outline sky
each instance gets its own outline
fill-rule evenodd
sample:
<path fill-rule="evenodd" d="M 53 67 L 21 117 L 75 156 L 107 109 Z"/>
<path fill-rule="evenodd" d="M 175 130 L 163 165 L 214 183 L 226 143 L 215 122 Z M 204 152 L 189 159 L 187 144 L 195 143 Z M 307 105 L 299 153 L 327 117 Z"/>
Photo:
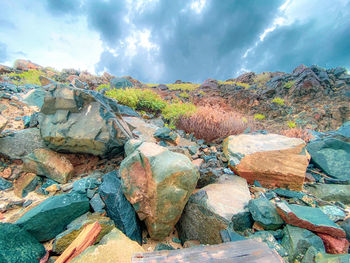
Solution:
<path fill-rule="evenodd" d="M 16 59 L 28 59 L 40 65 L 53 67 L 57 69 L 72 68 L 89 71 L 94 74 L 101 74 L 106 71 L 116 76 L 129 75 L 143 82 L 152 83 L 171 83 L 178 79 L 199 83 L 208 78 L 223 80 L 235 77 L 245 72 L 283 71 L 290 72 L 300 64 L 310 65 L 315 64 L 327 68 L 342 66 L 350 68 L 350 0 L 39 0 L 35 1 L 21 0 L 0 0 L 0 63 L 11 66 Z"/>

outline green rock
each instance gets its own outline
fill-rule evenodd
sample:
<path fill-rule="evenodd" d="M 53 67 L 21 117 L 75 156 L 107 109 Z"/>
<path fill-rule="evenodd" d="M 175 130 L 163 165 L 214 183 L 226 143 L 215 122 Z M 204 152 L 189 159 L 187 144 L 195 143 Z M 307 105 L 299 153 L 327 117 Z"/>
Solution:
<path fill-rule="evenodd" d="M 39 241 L 46 241 L 51 239 L 64 230 L 67 225 L 76 218 L 85 213 L 89 210 L 89 201 L 87 197 L 78 193 L 72 192 L 73 193 L 59 195 L 50 197 L 23 215 L 16 223 L 16 224 L 30 233 Z"/>
<path fill-rule="evenodd" d="M 174 250 L 174 248 L 170 245 L 162 243 L 158 243 L 155 248 L 154 251 L 170 250 Z"/>
<path fill-rule="evenodd" d="M 29 92 L 23 96 L 22 97 L 24 102 L 29 105 L 31 106 L 35 106 L 39 108 L 41 108 L 44 103 L 45 96 L 47 95 L 47 91 L 43 88 L 39 88 L 39 87 L 34 89 L 30 92 Z"/>
<path fill-rule="evenodd" d="M 35 238 L 26 231 L 22 229 L 16 225 L 7 223 L 0 223 L 0 262 L 5 263 L 13 263 L 17 262 L 26 263 L 37 263 L 45 254 L 45 249 L 43 245 L 38 242 Z"/>
<path fill-rule="evenodd" d="M 155 137 L 159 139 L 168 141 L 173 142 L 175 142 L 178 137 L 178 135 L 173 131 L 167 127 L 162 127 L 164 128 L 159 128 L 155 131 L 154 136 Z"/>
<path fill-rule="evenodd" d="M 53 245 L 53 252 L 60 254 L 64 251 L 81 232 L 86 225 L 91 223 L 98 222 L 101 227 L 101 231 L 96 240 L 95 243 L 97 243 L 107 234 L 115 227 L 113 221 L 109 218 L 101 215 L 97 213 L 86 213 L 73 221 L 66 227 L 68 229 L 56 236 Z"/>
<path fill-rule="evenodd" d="M 278 189 L 274 189 L 273 192 L 280 196 L 288 198 L 294 198 L 299 199 L 303 198 L 306 194 L 302 192 L 298 191 L 293 191 L 286 189 L 276 188 Z"/>
<path fill-rule="evenodd" d="M 324 206 L 320 207 L 320 208 L 324 214 L 325 214 L 334 222 L 336 222 L 344 219 L 346 216 L 345 212 L 339 208 L 335 206 L 327 205 L 328 206 Z"/>
<path fill-rule="evenodd" d="M 284 229 L 284 236 L 281 244 L 287 251 L 289 255 L 289 262 L 295 262 L 297 259 L 300 263 L 306 252 L 309 248 L 313 246 L 316 250 L 321 252 L 325 252 L 324 245 L 322 239 L 310 231 L 302 228 L 296 227 L 288 225 Z"/>
<path fill-rule="evenodd" d="M 110 89 L 119 89 L 132 88 L 133 86 L 133 85 L 128 79 L 124 78 L 113 78 L 112 80 L 111 78 L 109 85 L 110 83 Z"/>
<path fill-rule="evenodd" d="M 275 205 L 274 205 L 267 199 L 263 197 L 257 199 L 253 199 L 249 201 L 248 208 L 251 214 L 252 214 L 252 218 L 261 225 L 262 225 L 265 230 L 275 230 L 279 228 L 283 225 L 284 222 L 281 217 L 277 213 Z"/>
<path fill-rule="evenodd" d="M 339 201 L 345 204 L 350 205 L 350 185 L 330 184 L 313 184 L 311 185 L 305 186 L 305 190 L 312 195 L 316 197 L 325 201 Z"/>
<path fill-rule="evenodd" d="M 180 238 L 183 243 L 188 240 L 195 240 L 200 241 L 201 244 L 217 244 L 222 243 L 222 238 L 219 231 L 225 230 L 230 224 L 234 224 L 236 220 L 243 221 L 239 216 L 246 217 L 249 212 L 247 208 L 248 203 L 251 198 L 247 183 L 245 179 L 237 176 L 221 176 L 217 183 L 207 185 L 191 196 L 177 225 Z M 234 222 L 231 221 L 233 217 L 236 218 Z"/>
<path fill-rule="evenodd" d="M 343 254 L 335 255 L 323 253 L 319 253 L 316 255 L 315 262 L 316 263 L 349 263 L 350 261 L 350 255 L 348 254 Z"/>
<path fill-rule="evenodd" d="M 346 233 L 346 237 L 350 243 L 350 218 L 348 218 L 339 225 L 344 229 L 344 230 Z"/>
<path fill-rule="evenodd" d="M 311 160 L 316 166 L 320 168 L 328 175 L 332 177 L 337 179 L 346 180 L 350 182 L 350 137 L 346 137 L 342 135 L 338 134 L 331 134 L 333 135 L 326 136 L 310 142 L 307 147 L 307 150 L 311 156 Z M 343 131 L 344 135 L 347 134 Z"/>
<path fill-rule="evenodd" d="M 1 177 L 0 178 L 0 188 L 1 192 L 3 190 L 5 190 L 12 187 L 12 183 L 6 180 Z"/>
<path fill-rule="evenodd" d="M 115 100 L 108 98 L 97 92 L 89 90 L 73 88 L 67 85 L 60 84 L 56 84 L 49 92 L 41 109 L 43 117 L 40 123 L 40 129 L 43 140 L 48 144 L 48 147 L 56 151 L 60 151 L 78 153 L 89 153 L 94 155 L 107 156 L 112 156 L 121 153 L 125 143 L 132 135 L 128 125 L 124 121 L 119 112 L 118 105 Z"/>
<path fill-rule="evenodd" d="M 288 255 L 288 253 L 284 247 L 280 244 L 277 241 L 273 235 L 267 231 L 259 231 L 253 234 L 254 235 L 249 236 L 250 239 L 254 239 L 260 242 L 263 242 L 267 244 L 269 248 L 276 250 L 278 254 L 282 257 L 287 257 Z"/>
<path fill-rule="evenodd" d="M 145 142 L 140 145 L 122 161 L 119 172 L 122 182 L 122 189 L 126 198 L 133 206 L 140 219 L 145 221 L 149 233 L 152 238 L 161 240 L 168 236 L 179 219 L 186 203 L 191 194 L 195 188 L 199 177 L 199 173 L 197 169 L 185 155 L 173 152 L 154 143 Z M 125 146 L 129 149 L 133 147 Z"/>

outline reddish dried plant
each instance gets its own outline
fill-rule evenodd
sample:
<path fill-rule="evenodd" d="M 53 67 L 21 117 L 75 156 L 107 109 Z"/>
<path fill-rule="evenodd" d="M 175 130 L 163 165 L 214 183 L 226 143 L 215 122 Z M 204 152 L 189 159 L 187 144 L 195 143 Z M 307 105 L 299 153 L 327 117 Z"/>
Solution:
<path fill-rule="evenodd" d="M 236 112 L 232 111 L 225 111 L 222 107 L 218 106 L 200 106 L 194 114 L 190 116 L 183 116 L 178 120 L 177 124 L 177 128 L 181 129 L 188 133 L 193 133 L 197 139 L 203 139 L 208 142 L 212 142 L 212 141 L 226 137 L 230 135 L 235 135 L 243 133 L 246 128 L 248 127 L 249 121 L 240 114 Z"/>
<path fill-rule="evenodd" d="M 301 128 L 289 128 L 291 129 L 283 130 L 280 132 L 282 136 L 283 135 L 292 138 L 299 138 L 303 140 L 307 143 L 312 139 L 313 139 L 313 137 L 308 131 Z"/>

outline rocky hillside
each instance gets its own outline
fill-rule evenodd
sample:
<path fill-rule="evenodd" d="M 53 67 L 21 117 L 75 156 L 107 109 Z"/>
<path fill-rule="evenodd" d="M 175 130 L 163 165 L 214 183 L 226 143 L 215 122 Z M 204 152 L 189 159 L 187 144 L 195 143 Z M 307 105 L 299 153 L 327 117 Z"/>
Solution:
<path fill-rule="evenodd" d="M 349 262 L 350 220 L 350 124 L 349 119 L 350 75 L 342 68 L 326 70 L 315 66 L 300 66 L 291 73 L 247 73 L 237 78 L 224 81 L 208 80 L 201 84 L 186 83 L 179 81 L 173 84 L 145 84 L 128 77 L 117 78 L 107 73 L 97 76 L 71 69 L 59 72 L 51 68 L 44 68 L 29 61 L 17 60 L 13 68 L 0 65 L 0 255 L 0 262 L 153 262 L 205 262 L 210 255 L 212 262 L 319 262 Z"/>

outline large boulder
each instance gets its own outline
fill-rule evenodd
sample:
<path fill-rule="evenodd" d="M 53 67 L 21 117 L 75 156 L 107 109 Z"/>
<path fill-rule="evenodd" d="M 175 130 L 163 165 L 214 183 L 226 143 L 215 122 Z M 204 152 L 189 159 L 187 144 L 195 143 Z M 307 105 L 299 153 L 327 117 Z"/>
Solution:
<path fill-rule="evenodd" d="M 191 196 L 185 208 L 182 216 L 177 226 L 182 243 L 188 240 L 196 240 L 203 244 L 217 244 L 222 242 L 220 231 L 225 229 L 230 225 L 231 220 L 242 221 L 242 218 L 249 218 L 249 212 L 247 208 L 248 203 L 251 199 L 246 180 L 237 176 L 231 176 L 229 177 L 221 177 L 217 183 L 208 185 Z"/>
<path fill-rule="evenodd" d="M 229 165 L 232 170 L 240 176 L 246 178 L 249 184 L 253 184 L 255 180 L 259 181 L 264 187 L 275 187 L 288 188 L 292 190 L 301 190 L 304 182 L 306 170 L 309 162 L 307 154 L 305 150 L 305 142 L 300 139 L 287 137 L 275 134 L 242 134 L 244 135 L 230 136 L 224 140 L 223 150 L 226 157 L 229 161 Z"/>
<path fill-rule="evenodd" d="M 11 135 L 5 136 L 7 137 L 0 138 L 0 153 L 12 159 L 20 159 L 26 155 L 31 153 L 35 150 L 41 148 L 45 148 L 46 146 L 44 142 L 41 138 L 39 129 L 35 128 L 29 128 L 31 129 L 26 129 L 18 131 Z"/>
<path fill-rule="evenodd" d="M 140 252 L 144 252 L 144 249 L 136 242 L 131 240 L 126 236 L 119 230 L 115 228 L 110 233 L 103 237 L 99 244 L 94 246 L 90 246 L 79 255 L 73 259 L 72 259 L 71 263 L 92 263 L 103 262 L 107 263 L 112 262 L 116 262 L 131 263 L 131 259 L 134 254 Z"/>
<path fill-rule="evenodd" d="M 50 197 L 35 207 L 30 210 L 17 220 L 16 224 L 31 233 L 37 240 L 42 241 L 50 240 L 63 231 L 66 226 L 72 221 L 89 210 L 89 201 L 86 195 L 80 195 L 82 194 L 71 192 L 73 193 L 59 195 Z"/>
<path fill-rule="evenodd" d="M 26 231 L 15 225 L 7 223 L 0 223 L 0 262 L 6 263 L 15 262 L 35 263 L 39 261 L 45 254 L 45 249 L 43 245 L 38 242 L 35 238 Z"/>
<path fill-rule="evenodd" d="M 74 172 L 74 168 L 70 161 L 61 154 L 60 154 L 48 149 L 37 149 L 22 159 L 24 164 L 23 169 L 25 171 L 48 177 L 49 178 L 60 183 L 67 183 L 69 179 L 73 176 Z"/>
<path fill-rule="evenodd" d="M 122 181 L 123 191 L 126 197 L 134 207 L 140 219 L 145 221 L 150 236 L 155 239 L 163 239 L 168 236 L 179 219 L 185 205 L 196 186 L 199 177 L 199 173 L 197 169 L 185 155 L 172 152 L 163 147 L 153 143 L 147 142 L 142 143 L 136 140 L 133 140 L 126 144 L 126 151 L 128 155 L 122 162 L 120 166 L 120 174 Z"/>
<path fill-rule="evenodd" d="M 128 125 L 124 121 L 118 110 L 118 105 L 115 100 L 110 99 L 97 92 L 75 88 L 65 85 L 57 84 L 52 86 L 47 95 L 41 110 L 43 117 L 40 123 L 41 136 L 51 149 L 55 151 L 89 153 L 94 155 L 111 156 L 119 153 L 123 151 L 123 145 L 132 135 Z"/>
<path fill-rule="evenodd" d="M 115 171 L 104 175 L 103 182 L 99 188 L 99 192 L 102 199 L 106 205 L 107 214 L 114 222 L 116 226 L 120 230 L 131 239 L 138 242 L 140 245 L 142 242 L 142 235 L 138 220 L 135 211 L 133 207 L 125 197 L 123 193 L 120 179 L 117 176 L 117 171 Z"/>
<path fill-rule="evenodd" d="M 350 121 L 338 129 L 338 131 L 329 135 L 321 136 L 317 139 L 310 142 L 307 147 L 308 152 L 310 153 L 312 162 L 318 167 L 322 169 L 326 174 L 334 178 L 344 180 L 350 182 Z"/>

